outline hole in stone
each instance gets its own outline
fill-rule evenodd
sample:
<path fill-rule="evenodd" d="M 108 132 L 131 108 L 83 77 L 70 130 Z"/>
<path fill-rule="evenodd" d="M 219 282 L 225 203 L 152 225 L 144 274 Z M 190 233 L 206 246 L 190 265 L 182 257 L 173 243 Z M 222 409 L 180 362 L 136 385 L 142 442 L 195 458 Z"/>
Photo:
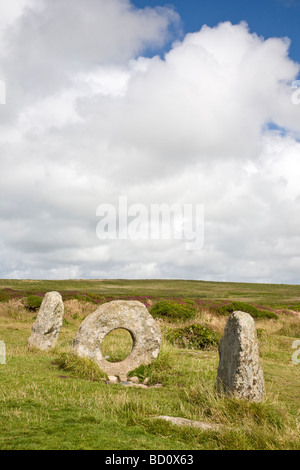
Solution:
<path fill-rule="evenodd" d="M 113 330 L 105 336 L 102 342 L 101 349 L 102 356 L 109 362 L 120 362 L 127 358 L 131 352 L 133 347 L 133 340 L 131 335 L 129 331 L 123 328 L 118 328 Z"/>

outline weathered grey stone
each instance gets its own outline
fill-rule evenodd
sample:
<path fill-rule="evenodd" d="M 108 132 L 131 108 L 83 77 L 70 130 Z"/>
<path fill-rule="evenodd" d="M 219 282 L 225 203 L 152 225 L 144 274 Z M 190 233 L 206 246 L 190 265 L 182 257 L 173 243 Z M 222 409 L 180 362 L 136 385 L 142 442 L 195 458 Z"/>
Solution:
<path fill-rule="evenodd" d="M 161 332 L 159 327 L 144 305 L 140 302 L 136 301 L 131 301 L 117 300 L 103 304 L 83 321 L 73 341 L 73 347 L 76 353 L 80 356 L 86 356 L 93 360 L 99 367 L 103 371 L 109 376 L 115 376 L 122 377 L 127 376 L 128 372 L 143 364 L 146 365 L 152 362 L 158 355 L 160 349 L 161 339 Z M 101 345 L 105 336 L 113 330 L 123 328 L 129 331 L 133 340 L 133 347 L 131 352 L 125 360 L 116 363 L 108 362 L 103 356 L 101 352 Z"/>
<path fill-rule="evenodd" d="M 108 376 L 109 383 L 115 384 L 119 383 L 119 380 L 117 376 Z"/>
<path fill-rule="evenodd" d="M 213 423 L 206 423 L 208 422 L 190 420 L 185 418 L 178 417 L 174 417 L 162 415 L 152 418 L 153 419 L 159 419 L 164 420 L 170 422 L 175 425 L 184 426 L 188 426 L 202 429 L 203 430 L 218 430 L 222 428 L 222 425 L 217 424 Z"/>
<path fill-rule="evenodd" d="M 219 392 L 231 393 L 238 398 L 253 401 L 262 401 L 264 393 L 264 381 L 263 372 L 260 365 L 256 328 L 253 318 L 247 313 L 239 311 L 235 311 L 226 322 L 224 335 L 219 344 L 219 362 L 216 385 Z"/>
<path fill-rule="evenodd" d="M 33 348 L 37 348 L 41 350 L 48 350 L 54 347 L 57 341 L 63 320 L 64 311 L 64 307 L 61 295 L 57 292 L 53 291 L 45 294 L 36 319 L 32 329 L 31 335 L 28 341 L 27 345 L 29 349 Z"/>
<path fill-rule="evenodd" d="M 139 378 L 136 376 L 132 376 L 134 377 L 130 377 L 129 381 L 136 384 L 139 384 L 140 382 Z"/>

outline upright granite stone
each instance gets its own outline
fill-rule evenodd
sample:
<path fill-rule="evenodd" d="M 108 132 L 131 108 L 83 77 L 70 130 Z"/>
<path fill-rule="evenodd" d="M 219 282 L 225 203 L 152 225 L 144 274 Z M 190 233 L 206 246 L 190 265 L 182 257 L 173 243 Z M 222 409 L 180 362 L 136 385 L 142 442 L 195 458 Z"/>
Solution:
<path fill-rule="evenodd" d="M 256 329 L 254 319 L 247 313 L 239 311 L 235 311 L 229 318 L 226 323 L 224 335 L 219 344 L 219 362 L 216 385 L 218 392 L 231 393 L 238 398 L 257 402 L 263 400 L 264 390 L 264 379 L 262 370 L 260 364 Z"/>
<path fill-rule="evenodd" d="M 29 349 L 36 348 L 46 351 L 54 347 L 57 341 L 61 326 L 62 326 L 64 311 L 64 307 L 61 295 L 56 291 L 46 293 L 42 302 L 29 339 L 27 345 Z"/>
<path fill-rule="evenodd" d="M 104 372 L 109 376 L 116 376 L 123 379 L 127 377 L 127 373 L 142 364 L 146 365 L 152 362 L 158 355 L 160 349 L 161 339 L 161 332 L 159 327 L 142 302 L 134 301 L 117 300 L 109 302 L 103 304 L 86 318 L 81 324 L 73 342 L 74 351 L 80 356 L 87 357 L 94 361 L 99 367 Z M 101 345 L 105 336 L 113 330 L 121 328 L 128 330 L 132 337 L 133 341 L 133 345 L 132 350 L 126 359 L 116 363 L 108 362 L 101 352 Z"/>

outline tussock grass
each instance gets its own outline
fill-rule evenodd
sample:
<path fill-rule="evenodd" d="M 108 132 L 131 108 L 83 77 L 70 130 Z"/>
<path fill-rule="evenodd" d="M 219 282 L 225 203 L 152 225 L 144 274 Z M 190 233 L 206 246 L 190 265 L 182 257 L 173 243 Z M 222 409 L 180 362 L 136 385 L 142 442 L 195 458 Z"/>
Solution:
<path fill-rule="evenodd" d="M 288 321 L 284 322 L 282 326 L 278 332 L 279 335 L 286 336 L 293 338 L 300 338 L 300 320 L 288 319 Z"/>
<path fill-rule="evenodd" d="M 98 381 L 107 378 L 106 374 L 101 371 L 94 362 L 87 358 L 83 358 L 76 355 L 77 354 L 63 352 L 65 353 L 62 353 L 52 361 L 52 364 L 57 365 L 60 369 L 70 373 L 75 376 L 92 381 Z"/>
<path fill-rule="evenodd" d="M 0 318 L 7 318 L 15 320 L 21 320 L 23 321 L 32 319 L 34 315 L 33 314 L 28 312 L 25 305 L 24 299 L 10 299 L 9 301 L 5 302 L 0 302 Z"/>
<path fill-rule="evenodd" d="M 256 425 L 264 425 L 279 429 L 283 429 L 287 412 L 278 406 L 278 403 L 274 396 L 266 396 L 264 402 L 259 403 L 251 402 L 244 400 L 239 400 L 234 397 L 220 396 L 216 391 L 213 383 L 208 384 L 201 381 L 185 390 L 186 398 L 189 402 L 199 407 L 199 416 L 204 420 L 208 418 L 213 421 L 230 427 L 235 426 L 237 422 L 242 421 L 249 427 Z"/>
<path fill-rule="evenodd" d="M 83 302 L 76 299 L 72 299 L 64 301 L 64 318 L 68 320 L 68 321 L 77 320 L 80 322 L 84 320 L 84 318 L 94 311 L 95 311 L 97 307 L 94 303 L 88 302 Z"/>

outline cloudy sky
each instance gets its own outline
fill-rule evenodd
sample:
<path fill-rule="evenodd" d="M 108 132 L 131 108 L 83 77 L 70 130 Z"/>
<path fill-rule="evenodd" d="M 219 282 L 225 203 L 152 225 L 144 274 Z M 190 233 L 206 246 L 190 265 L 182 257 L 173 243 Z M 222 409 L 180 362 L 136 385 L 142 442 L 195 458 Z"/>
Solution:
<path fill-rule="evenodd" d="M 169 278 L 278 283 L 300 283 L 300 89 L 291 86 L 300 76 L 300 37 L 298 30 L 300 7 L 298 0 L 275 0 L 240 2 L 218 0 L 178 1 L 171 2 L 139 0 L 0 0 L 0 234 L 0 278 L 41 279 L 102 278 Z M 119 217 L 119 200 L 124 197 L 130 206 L 136 204 L 149 210 L 152 204 L 203 206 L 204 244 L 199 250 L 188 250 L 184 239 L 146 239 L 99 237 L 100 208 L 109 203 Z"/>

